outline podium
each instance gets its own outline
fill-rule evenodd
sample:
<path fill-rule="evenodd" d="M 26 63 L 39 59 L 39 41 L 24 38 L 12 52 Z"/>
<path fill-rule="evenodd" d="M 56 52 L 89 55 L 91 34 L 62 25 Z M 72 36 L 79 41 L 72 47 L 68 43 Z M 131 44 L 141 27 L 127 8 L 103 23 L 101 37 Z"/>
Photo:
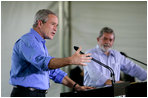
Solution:
<path fill-rule="evenodd" d="M 143 82 L 130 84 L 129 82 L 126 82 L 122 83 L 116 83 L 112 86 L 99 88 L 95 89 L 91 89 L 86 91 L 70 92 L 61 93 L 60 96 L 61 97 L 109 97 L 120 96 L 125 95 L 123 96 L 133 97 L 137 96 L 138 97 L 146 97 L 147 95 L 147 82 Z"/>
<path fill-rule="evenodd" d="M 130 85 L 126 87 L 125 92 L 127 97 L 147 97 L 147 82 L 141 82 L 135 83 L 136 82 L 130 84 Z"/>

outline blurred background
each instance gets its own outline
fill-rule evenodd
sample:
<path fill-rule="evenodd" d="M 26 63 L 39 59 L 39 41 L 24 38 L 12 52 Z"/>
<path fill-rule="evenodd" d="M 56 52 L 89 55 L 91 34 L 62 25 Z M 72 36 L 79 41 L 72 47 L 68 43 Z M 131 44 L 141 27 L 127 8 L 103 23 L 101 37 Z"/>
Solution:
<path fill-rule="evenodd" d="M 113 48 L 119 51 L 125 52 L 129 56 L 137 59 L 147 64 L 147 1 L 1 1 L 1 97 L 9 97 L 12 89 L 12 87 L 9 83 L 12 49 L 15 42 L 19 38 L 24 34 L 28 32 L 32 26 L 34 20 L 34 16 L 36 12 L 40 9 L 50 9 L 58 15 L 59 21 L 59 25 L 58 30 L 53 40 L 47 40 L 46 44 L 50 55 L 56 57 L 67 57 L 73 54 L 75 51 L 72 46 L 82 46 L 82 51 L 85 51 L 96 46 L 97 42 L 96 38 L 97 38 L 99 31 L 105 26 L 111 27 L 114 31 L 116 35 L 116 39 Z M 69 92 L 71 89 L 68 88 L 59 84 L 57 84 L 51 81 L 51 87 L 48 91 L 47 97 L 59 97 L 61 92 Z M 76 64 L 68 67 L 61 68 L 70 75 L 70 71 L 76 67 Z M 135 62 L 145 69 L 147 69 L 147 67 L 139 63 Z M 138 81 L 140 80 L 135 80 Z"/>

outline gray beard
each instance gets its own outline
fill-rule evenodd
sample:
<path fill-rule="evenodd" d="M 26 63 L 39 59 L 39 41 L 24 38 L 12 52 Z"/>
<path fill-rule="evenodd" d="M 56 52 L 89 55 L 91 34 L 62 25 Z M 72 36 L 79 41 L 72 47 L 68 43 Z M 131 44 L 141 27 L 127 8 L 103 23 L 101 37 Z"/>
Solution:
<path fill-rule="evenodd" d="M 103 52 L 107 52 L 112 48 L 106 49 L 102 46 L 100 46 L 100 48 Z"/>

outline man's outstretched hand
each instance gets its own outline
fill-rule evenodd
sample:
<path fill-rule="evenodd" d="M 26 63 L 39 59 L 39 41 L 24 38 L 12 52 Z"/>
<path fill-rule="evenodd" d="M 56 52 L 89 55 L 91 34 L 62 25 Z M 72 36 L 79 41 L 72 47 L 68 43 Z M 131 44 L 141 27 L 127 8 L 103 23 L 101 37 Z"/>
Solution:
<path fill-rule="evenodd" d="M 92 57 L 90 57 L 91 54 L 90 53 L 86 54 L 80 54 L 80 52 L 82 48 L 81 47 L 71 56 L 71 60 L 72 62 L 71 63 L 76 65 L 80 65 L 85 66 L 86 64 L 87 63 L 91 61 Z"/>

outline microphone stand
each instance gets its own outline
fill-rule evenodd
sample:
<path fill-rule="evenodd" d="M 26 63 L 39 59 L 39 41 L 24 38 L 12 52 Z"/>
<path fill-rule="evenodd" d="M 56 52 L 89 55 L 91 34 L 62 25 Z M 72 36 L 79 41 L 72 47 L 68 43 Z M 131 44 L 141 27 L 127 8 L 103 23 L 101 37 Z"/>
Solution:
<path fill-rule="evenodd" d="M 114 85 L 115 81 L 115 75 L 113 69 L 110 67 L 97 60 L 93 58 L 92 59 L 92 60 L 104 67 L 108 69 L 111 73 L 112 81 L 111 79 L 112 83 L 112 87 Z"/>
<path fill-rule="evenodd" d="M 106 68 L 110 71 L 112 79 L 111 82 L 112 80 L 112 87 L 114 85 L 115 81 L 115 75 L 113 69 L 110 67 L 97 60 L 93 58 L 90 60 L 92 60 L 97 63 Z M 79 48 L 80 47 L 74 46 L 74 49 L 77 51 Z M 80 51 L 80 54 L 84 54 L 84 53 Z M 88 55 L 88 57 L 89 57 L 89 56 Z"/>
<path fill-rule="evenodd" d="M 131 57 L 127 56 L 124 52 L 119 52 L 126 57 L 138 62 L 146 66 L 148 65 L 144 63 Z"/>

